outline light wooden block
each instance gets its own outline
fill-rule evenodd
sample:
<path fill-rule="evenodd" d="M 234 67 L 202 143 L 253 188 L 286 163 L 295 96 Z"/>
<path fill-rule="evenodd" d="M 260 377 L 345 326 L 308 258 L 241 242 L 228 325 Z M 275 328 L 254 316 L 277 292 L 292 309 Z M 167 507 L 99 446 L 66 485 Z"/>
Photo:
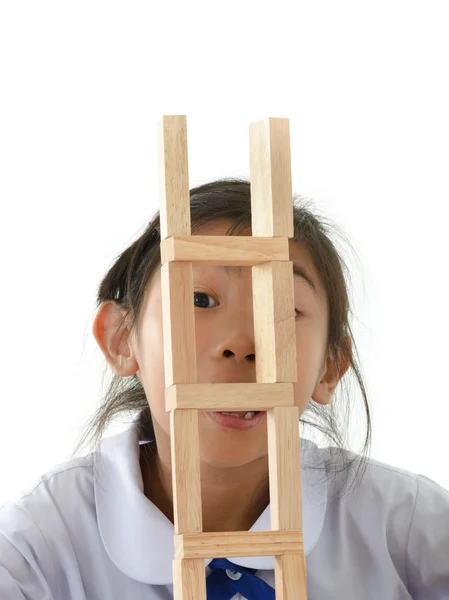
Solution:
<path fill-rule="evenodd" d="M 275 556 L 275 580 L 276 600 L 307 600 L 306 560 L 304 553 L 300 554 L 286 554 L 279 556 Z"/>
<path fill-rule="evenodd" d="M 205 567 L 204 559 L 174 559 L 172 563 L 174 599 L 179 600 L 206 600 Z"/>
<path fill-rule="evenodd" d="M 174 600 L 206 600 L 206 590 L 204 558 L 273 555 L 275 559 L 276 600 L 307 600 L 306 567 L 303 543 L 300 468 L 299 411 L 294 405 L 293 384 L 296 380 L 296 327 L 292 264 L 289 260 L 288 240 L 294 236 L 293 222 L 289 123 L 287 119 L 268 119 L 250 125 L 250 148 L 252 236 L 191 236 L 186 116 L 164 116 L 159 127 L 160 158 L 162 299 L 166 393 L 166 409 L 170 411 L 171 449 L 176 557 L 173 562 Z M 271 532 L 202 532 L 202 521 L 198 410 L 267 410 L 271 515 Z M 216 266 L 252 266 L 254 322 L 256 354 L 256 384 L 198 384 L 197 380 L 192 268 L 194 264 Z"/>
<path fill-rule="evenodd" d="M 205 236 L 194 235 L 185 237 L 169 237 L 161 242 L 161 264 L 171 261 L 177 261 L 190 262 L 196 265 L 209 266 L 249 266 L 274 260 L 276 261 L 289 260 L 289 239 L 284 237 L 274 238 L 257 238 L 250 236 Z"/>
<path fill-rule="evenodd" d="M 210 411 L 263 411 L 268 410 L 275 406 L 294 406 L 293 383 L 277 383 L 273 384 L 261 383 L 218 383 L 206 384 L 176 384 L 166 388 L 165 399 L 165 406 L 167 411 L 178 409 L 192 409 Z"/>
<path fill-rule="evenodd" d="M 175 116 L 174 115 L 163 116 L 158 126 L 159 157 L 160 225 L 161 241 L 169 236 L 190 236 L 191 230 L 190 197 L 188 167 L 187 134 L 187 124 L 185 115 Z"/>
<path fill-rule="evenodd" d="M 171 452 L 172 468 L 174 523 L 174 534 L 189 532 L 202 532 L 202 514 L 200 468 L 200 459 L 198 421 L 198 412 L 194 410 L 175 410 L 170 413 Z"/>
<path fill-rule="evenodd" d="M 302 513 L 300 467 L 299 411 L 298 406 L 288 407 L 272 408 L 267 414 L 268 443 L 271 527 L 275 530 L 283 530 L 302 529 Z"/>
<path fill-rule="evenodd" d="M 161 285 L 164 349 L 165 386 L 170 386 L 176 383 L 193 383 L 197 381 L 195 325 L 194 317 L 192 265 L 188 263 L 167 263 L 161 267 Z"/>
<path fill-rule="evenodd" d="M 303 535 L 301 530 L 294 531 L 264 531 L 242 532 L 209 532 L 198 534 L 181 534 L 175 536 L 175 558 L 220 558 L 243 556 L 273 556 L 303 552 Z"/>
<path fill-rule="evenodd" d="M 271 262 L 253 266 L 252 273 L 254 326 L 256 357 L 256 377 L 258 382 L 270 383 L 279 382 L 295 382 L 297 378 L 296 351 L 296 329 L 294 295 L 293 266 L 291 261 L 284 262 Z"/>
<path fill-rule="evenodd" d="M 250 172 L 252 219 L 252 236 L 283 236 L 292 238 L 294 234 L 293 223 L 291 162 L 290 151 L 290 132 L 288 119 L 270 118 L 250 124 Z"/>

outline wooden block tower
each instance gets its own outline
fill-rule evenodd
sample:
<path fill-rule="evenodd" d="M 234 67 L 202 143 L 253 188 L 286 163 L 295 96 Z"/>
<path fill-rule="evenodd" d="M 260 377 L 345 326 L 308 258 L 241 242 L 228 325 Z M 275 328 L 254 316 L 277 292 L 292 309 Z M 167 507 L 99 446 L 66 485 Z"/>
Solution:
<path fill-rule="evenodd" d="M 300 463 L 299 412 L 293 401 L 293 384 L 296 380 L 296 342 L 293 273 L 292 263 L 289 259 L 289 238 L 293 238 L 293 214 L 289 119 L 269 118 L 250 125 L 250 164 L 252 236 L 191 236 L 190 196 L 189 189 L 186 116 L 163 116 L 159 126 L 159 153 L 161 204 L 161 266 L 166 398 L 166 410 L 170 411 L 171 453 L 173 480 L 175 558 L 173 564 L 174 600 L 206 600 L 205 558 L 274 555 L 276 600 L 307 600 L 306 568 L 303 544 Z M 198 414 L 200 410 L 229 411 L 267 411 L 269 460 L 271 530 L 259 532 L 203 532 L 201 495 Z M 252 275 L 256 370 L 256 383 L 197 384 L 196 360 L 193 291 L 192 265 L 252 266 Z"/>

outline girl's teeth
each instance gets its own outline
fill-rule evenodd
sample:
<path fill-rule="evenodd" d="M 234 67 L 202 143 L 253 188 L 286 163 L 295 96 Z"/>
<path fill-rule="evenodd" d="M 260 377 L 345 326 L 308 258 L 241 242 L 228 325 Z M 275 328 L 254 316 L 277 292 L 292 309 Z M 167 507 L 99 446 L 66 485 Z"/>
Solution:
<path fill-rule="evenodd" d="M 243 417 L 245 419 L 249 419 L 253 417 L 256 413 L 257 412 L 252 411 L 248 411 Z M 221 414 L 234 416 L 239 418 L 243 418 L 240 414 L 236 413 L 226 412 L 222 412 Z"/>

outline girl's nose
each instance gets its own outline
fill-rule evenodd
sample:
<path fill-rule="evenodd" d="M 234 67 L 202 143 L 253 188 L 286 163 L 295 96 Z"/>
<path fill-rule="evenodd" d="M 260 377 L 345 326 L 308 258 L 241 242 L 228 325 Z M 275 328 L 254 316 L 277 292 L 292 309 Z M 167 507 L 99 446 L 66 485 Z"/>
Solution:
<path fill-rule="evenodd" d="M 246 321 L 242 322 L 237 320 L 230 324 L 220 332 L 221 336 L 218 340 L 218 345 L 216 348 L 216 357 L 231 363 L 246 364 L 255 362 L 255 348 L 253 324 Z"/>
<path fill-rule="evenodd" d="M 246 360 L 249 362 L 255 362 L 255 353 L 251 352 L 247 354 L 237 352 L 237 354 L 233 351 L 229 349 L 227 349 L 223 351 L 223 353 L 224 357 L 229 358 L 235 357 L 238 360 Z"/>

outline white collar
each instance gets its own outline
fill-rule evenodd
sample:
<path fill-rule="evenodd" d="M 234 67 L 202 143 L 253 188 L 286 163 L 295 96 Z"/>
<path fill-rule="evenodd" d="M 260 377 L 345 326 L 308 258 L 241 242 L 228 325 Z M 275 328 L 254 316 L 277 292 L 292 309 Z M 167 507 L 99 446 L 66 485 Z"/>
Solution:
<path fill-rule="evenodd" d="M 173 537 L 174 533 L 173 525 L 167 518 L 143 493 L 143 484 L 139 461 L 140 453 L 136 426 L 121 433 L 104 438 L 94 457 L 94 485 L 97 516 L 100 534 L 107 554 L 119 569 L 132 579 L 148 584 L 159 585 L 172 584 Z M 304 550 L 307 556 L 319 539 L 323 526 L 327 503 L 327 486 L 323 461 L 318 447 L 310 440 L 301 437 L 301 471 Z M 273 556 L 256 557 L 228 557 L 231 561 L 242 566 L 267 570 L 275 569 Z M 270 530 L 270 514 L 268 506 L 249 531 Z M 320 469 L 303 469 L 310 464 Z M 209 564 L 213 557 L 204 563 Z"/>

